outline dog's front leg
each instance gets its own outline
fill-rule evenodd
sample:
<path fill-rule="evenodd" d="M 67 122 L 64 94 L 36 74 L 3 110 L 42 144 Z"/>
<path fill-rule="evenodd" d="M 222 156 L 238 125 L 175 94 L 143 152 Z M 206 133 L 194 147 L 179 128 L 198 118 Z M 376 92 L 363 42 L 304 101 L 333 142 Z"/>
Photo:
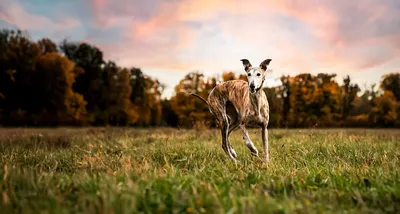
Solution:
<path fill-rule="evenodd" d="M 268 140 L 268 130 L 266 125 L 263 125 L 262 128 L 262 139 L 264 155 L 264 163 L 269 162 L 269 157 Z"/>
<path fill-rule="evenodd" d="M 242 131 L 243 137 L 245 141 L 245 143 L 246 145 L 253 155 L 258 156 L 258 151 L 256 147 L 255 147 L 248 134 L 248 131 L 246 129 L 244 124 L 243 124 L 241 125 L 240 126 L 240 127 Z"/>

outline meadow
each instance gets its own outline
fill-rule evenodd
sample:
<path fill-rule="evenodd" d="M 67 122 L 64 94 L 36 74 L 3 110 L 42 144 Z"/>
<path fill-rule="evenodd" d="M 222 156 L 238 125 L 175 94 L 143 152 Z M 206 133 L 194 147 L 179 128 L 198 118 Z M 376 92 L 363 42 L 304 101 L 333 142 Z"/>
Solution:
<path fill-rule="evenodd" d="M 237 153 L 240 162 L 236 165 L 229 161 L 222 149 L 218 130 L 181 130 L 169 128 L 147 129 L 121 128 L 76 128 L 30 129 L 0 129 L 0 202 L 0 213 L 205 213 L 400 213 L 400 129 L 296 129 L 286 130 L 274 129 L 269 131 L 270 152 L 271 162 L 265 165 L 262 161 L 260 130 L 249 130 L 250 137 L 260 152 L 260 158 L 253 157 L 245 145 L 240 130 L 233 132 L 230 139 Z"/>

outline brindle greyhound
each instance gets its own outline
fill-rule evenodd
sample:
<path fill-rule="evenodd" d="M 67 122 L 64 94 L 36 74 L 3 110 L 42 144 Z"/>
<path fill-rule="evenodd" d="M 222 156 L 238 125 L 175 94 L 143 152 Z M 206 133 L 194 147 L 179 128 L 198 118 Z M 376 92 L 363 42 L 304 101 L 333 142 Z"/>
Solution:
<path fill-rule="evenodd" d="M 267 67 L 271 61 L 271 59 L 266 59 L 257 67 L 252 67 L 251 63 L 246 59 L 241 59 L 243 65 L 248 77 L 248 81 L 238 80 L 233 80 L 224 82 L 214 87 L 210 93 L 207 100 L 196 94 L 192 94 L 205 102 L 208 106 L 210 111 L 215 117 L 218 124 L 221 128 L 222 143 L 222 147 L 231 160 L 236 162 L 236 153 L 229 141 L 229 136 L 231 132 L 239 127 L 241 128 L 246 145 L 254 156 L 258 156 L 258 151 L 249 137 L 248 133 L 245 126 L 256 127 L 262 127 L 262 140 L 264 152 L 264 162 L 269 162 L 268 139 L 268 131 L 267 127 L 269 122 L 269 104 L 266 95 L 262 89 L 263 84 L 265 80 L 265 74 Z"/>

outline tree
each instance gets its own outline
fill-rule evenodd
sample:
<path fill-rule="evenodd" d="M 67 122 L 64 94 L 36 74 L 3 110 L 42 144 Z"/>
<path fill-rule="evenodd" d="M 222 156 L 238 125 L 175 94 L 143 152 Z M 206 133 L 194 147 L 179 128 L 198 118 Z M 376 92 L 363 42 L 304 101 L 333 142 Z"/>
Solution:
<path fill-rule="evenodd" d="M 0 81 L 1 85 L 0 90 L 1 96 L 0 103 L 3 114 L 3 123 L 7 125 L 15 125 L 22 124 L 29 125 L 30 112 L 36 108 L 38 104 L 35 99 L 36 92 L 35 89 L 35 71 L 37 59 L 41 56 L 41 52 L 39 46 L 35 43 L 29 40 L 22 35 L 21 31 L 14 32 L 14 31 L 3 30 L 0 34 L 0 44 L 1 48 L 0 55 Z"/>
<path fill-rule="evenodd" d="M 156 126 L 160 125 L 162 116 L 162 112 L 161 95 L 164 88 L 164 85 L 157 80 L 143 74 L 140 68 L 131 68 L 131 81 L 132 93 L 130 98 L 140 116 L 138 120 L 134 125 L 143 126 Z"/>
<path fill-rule="evenodd" d="M 161 101 L 162 109 L 162 118 L 160 124 L 160 125 L 165 126 L 177 127 L 178 125 L 178 116 L 172 109 L 170 101 L 168 99 L 164 99 Z"/>
<path fill-rule="evenodd" d="M 400 73 L 390 73 L 383 76 L 380 86 L 380 89 L 386 91 L 384 92 L 389 91 L 392 93 L 396 100 L 397 104 L 397 111 L 396 109 L 397 119 L 396 126 L 400 126 Z"/>
<path fill-rule="evenodd" d="M 65 124 L 74 124 L 83 122 L 87 113 L 85 107 L 87 103 L 83 98 L 83 96 L 73 91 L 72 86 L 75 80 L 76 75 L 74 72 L 74 63 L 59 54 L 60 53 L 52 52 L 39 57 L 36 70 L 37 70 L 36 77 L 38 92 L 35 97 L 41 106 L 40 117 L 40 124 L 50 125 Z"/>
<path fill-rule="evenodd" d="M 303 127 L 315 125 L 317 123 L 318 117 L 317 113 L 319 100 L 321 96 L 322 92 L 318 87 L 316 81 L 315 83 L 314 78 L 311 74 L 303 73 L 305 74 L 300 74 L 290 79 L 290 90 L 291 88 L 290 104 L 291 108 L 289 114 L 289 119 L 291 124 L 295 127 Z"/>
<path fill-rule="evenodd" d="M 71 60 L 76 64 L 76 68 L 74 72 L 77 73 L 76 83 L 73 86 L 73 90 L 83 95 L 85 100 L 87 101 L 87 109 L 90 114 L 90 120 L 94 122 L 95 125 L 100 125 L 102 122 L 100 114 L 101 110 L 98 103 L 103 97 L 107 96 L 101 88 L 104 83 L 102 68 L 105 63 L 102 51 L 97 48 L 86 43 L 77 43 L 67 42 L 65 39 L 60 46 L 61 51 Z"/>
<path fill-rule="evenodd" d="M 113 62 L 112 61 L 108 61 L 103 68 L 102 79 L 103 84 L 102 85 L 100 94 L 104 95 L 97 103 L 99 109 L 99 113 L 97 116 L 99 123 L 113 125 L 130 125 L 134 123 L 138 120 L 139 116 L 133 104 L 130 99 L 132 93 L 131 82 L 131 75 L 130 71 L 126 68 L 122 69 Z"/>
<path fill-rule="evenodd" d="M 398 101 L 400 101 L 400 73 L 391 73 L 383 76 L 383 80 L 381 81 L 380 88 L 385 91 L 391 91 L 393 95 L 396 99 Z"/>
<path fill-rule="evenodd" d="M 213 125 L 214 120 L 208 109 L 208 106 L 202 101 L 197 98 L 190 95 L 190 93 L 194 93 L 199 95 L 203 97 L 207 97 L 210 91 L 216 84 L 216 79 L 212 78 L 207 80 L 204 79 L 204 75 L 198 72 L 191 72 L 184 77 L 175 88 L 175 92 L 171 99 L 171 106 L 175 113 L 178 115 L 179 125 L 184 127 L 191 128 L 197 123 L 198 125 L 206 121 L 212 123 L 209 126 Z"/>
<path fill-rule="evenodd" d="M 232 80 L 234 80 L 238 79 L 235 74 L 236 73 L 230 72 L 223 72 L 222 77 L 222 81 L 224 82 Z"/>
<path fill-rule="evenodd" d="M 316 81 L 318 86 L 322 92 L 321 96 L 320 110 L 321 110 L 318 114 L 318 116 L 322 117 L 323 121 L 326 121 L 326 126 L 335 125 L 341 118 L 341 102 L 340 87 L 338 83 L 334 79 L 336 76 L 336 74 L 327 74 L 319 73 L 316 77 Z"/>
<path fill-rule="evenodd" d="M 348 75 L 343 79 L 342 94 L 342 119 L 346 119 L 348 117 L 351 110 L 354 106 L 354 103 L 353 103 L 357 96 L 357 94 L 360 90 L 360 89 L 357 84 L 351 84 L 351 80 L 349 76 Z"/>
<path fill-rule="evenodd" d="M 58 52 L 57 47 L 57 45 L 51 41 L 51 40 L 47 38 L 43 38 L 38 41 L 38 44 L 40 48 L 42 53 L 45 54 L 49 53 Z"/>
<path fill-rule="evenodd" d="M 164 85 L 159 82 L 159 81 L 148 76 L 146 78 L 146 82 L 145 99 L 147 103 L 147 107 L 150 111 L 150 116 L 151 114 L 150 121 L 146 124 L 152 126 L 156 126 L 160 125 L 162 114 L 161 96 L 164 88 Z"/>
<path fill-rule="evenodd" d="M 267 97 L 269 105 L 270 111 L 270 116 L 269 127 L 279 127 L 282 122 L 282 113 L 281 115 L 282 109 L 282 99 L 280 89 L 280 87 L 275 87 L 271 88 L 264 88 L 264 91 Z"/>
<path fill-rule="evenodd" d="M 397 111 L 399 107 L 395 97 L 392 91 L 386 90 L 382 96 L 377 97 L 372 100 L 373 104 L 372 110 L 370 114 L 370 117 L 372 124 L 379 126 L 388 127 L 390 127 L 396 124 L 397 119 L 398 115 L 397 116 Z"/>
<path fill-rule="evenodd" d="M 332 79 L 337 75 L 333 74 L 319 74 L 315 76 L 307 73 L 303 73 L 289 79 L 290 89 L 290 103 L 289 120 L 292 125 L 296 127 L 307 127 L 321 125 L 325 126 L 336 125 L 336 121 L 340 119 L 340 94 L 339 85 Z"/>
<path fill-rule="evenodd" d="M 281 76 L 280 81 L 281 79 L 282 84 L 279 91 L 281 92 L 282 104 L 282 122 L 284 127 L 288 128 L 289 125 L 288 116 L 291 108 L 290 103 L 291 92 L 290 87 L 290 77 L 288 76 Z"/>
<path fill-rule="evenodd" d="M 147 75 L 139 68 L 122 68 L 114 62 L 104 60 L 102 51 L 91 44 L 62 41 L 59 46 L 48 38 L 42 38 L 36 42 L 32 41 L 19 30 L 0 30 L 0 125 L 10 126 L 51 125 L 119 125 L 150 126 L 169 125 L 190 128 L 202 126 L 216 127 L 215 119 L 204 102 L 189 93 L 195 93 L 206 98 L 219 81 L 243 80 L 248 81 L 245 72 L 238 74 L 228 70 L 215 77 L 206 77 L 200 72 L 189 72 L 174 88 L 175 92 L 171 99 L 162 99 L 161 95 L 165 87 L 160 81 Z M 334 79 L 337 74 L 317 74 L 301 73 L 295 76 L 281 76 L 282 86 L 264 89 L 269 101 L 270 109 L 270 125 L 281 127 L 306 127 L 321 126 L 332 127 L 340 125 L 363 127 L 369 126 L 390 127 L 400 127 L 400 73 L 391 73 L 384 75 L 378 89 L 373 84 L 359 96 L 360 88 L 347 76 L 343 78 L 343 82 L 340 86 Z"/>

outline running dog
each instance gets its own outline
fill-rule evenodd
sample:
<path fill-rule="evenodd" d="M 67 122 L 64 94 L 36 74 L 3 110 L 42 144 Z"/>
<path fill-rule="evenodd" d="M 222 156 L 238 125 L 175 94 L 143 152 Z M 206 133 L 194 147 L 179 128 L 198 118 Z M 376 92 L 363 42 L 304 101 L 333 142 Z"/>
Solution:
<path fill-rule="evenodd" d="M 242 80 L 233 80 L 224 82 L 214 87 L 210 93 L 207 100 L 196 94 L 190 94 L 201 99 L 208 105 L 209 110 L 214 116 L 221 130 L 222 142 L 222 147 L 226 154 L 232 161 L 236 162 L 237 155 L 229 141 L 229 136 L 231 132 L 239 127 L 241 128 L 246 145 L 254 156 L 258 156 L 258 151 L 249 137 L 246 126 L 253 127 L 261 127 L 262 131 L 261 134 L 263 146 L 264 158 L 264 162 L 269 162 L 268 139 L 268 131 L 267 127 L 269 122 L 269 104 L 266 95 L 262 89 L 265 78 L 266 71 L 272 59 L 267 59 L 260 63 L 259 67 L 253 67 L 248 59 L 241 59 L 244 69 L 247 74 L 248 78 L 247 82 Z"/>

